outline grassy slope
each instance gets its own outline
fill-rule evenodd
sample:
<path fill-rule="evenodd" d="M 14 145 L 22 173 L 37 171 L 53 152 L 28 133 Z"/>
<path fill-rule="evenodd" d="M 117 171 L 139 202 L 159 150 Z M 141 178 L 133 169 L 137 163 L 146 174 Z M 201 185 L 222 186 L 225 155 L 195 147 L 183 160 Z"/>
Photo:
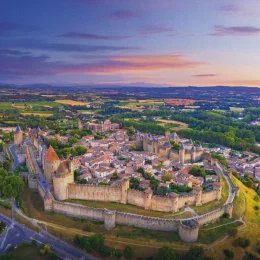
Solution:
<path fill-rule="evenodd" d="M 245 206 L 245 210 L 243 219 L 247 225 L 243 228 L 242 226 L 240 229 L 238 235 L 239 236 L 250 239 L 251 243 L 250 247 L 244 249 L 237 247 L 233 247 L 232 243 L 234 239 L 230 238 L 226 240 L 222 243 L 218 245 L 214 248 L 217 256 L 220 259 L 224 258 L 222 253 L 223 249 L 228 248 L 235 252 L 235 259 L 242 259 L 245 251 L 253 252 L 253 253 L 257 254 L 255 249 L 257 241 L 260 241 L 260 210 L 256 211 L 253 207 L 257 205 L 260 206 L 260 202 L 253 201 L 256 194 L 254 190 L 248 188 L 244 185 L 237 179 L 233 178 L 234 183 L 239 187 L 240 187 L 240 191 L 241 195 L 234 202 L 234 217 L 238 217 L 243 213 L 244 209 L 244 204 Z M 245 204 L 244 203 L 245 200 Z"/>

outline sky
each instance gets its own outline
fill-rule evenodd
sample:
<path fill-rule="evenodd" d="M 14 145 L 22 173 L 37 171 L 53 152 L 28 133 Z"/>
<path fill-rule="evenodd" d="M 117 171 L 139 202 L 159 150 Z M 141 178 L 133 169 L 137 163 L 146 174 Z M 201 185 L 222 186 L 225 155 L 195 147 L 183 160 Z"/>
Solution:
<path fill-rule="evenodd" d="M 0 11 L 0 83 L 17 84 L 24 84 L 83 85 L 108 84 L 148 86 L 185 86 L 189 85 L 200 86 L 224 85 L 231 86 L 260 86 L 260 0 L 118 0 L 6 0 L 2 0 Z"/>

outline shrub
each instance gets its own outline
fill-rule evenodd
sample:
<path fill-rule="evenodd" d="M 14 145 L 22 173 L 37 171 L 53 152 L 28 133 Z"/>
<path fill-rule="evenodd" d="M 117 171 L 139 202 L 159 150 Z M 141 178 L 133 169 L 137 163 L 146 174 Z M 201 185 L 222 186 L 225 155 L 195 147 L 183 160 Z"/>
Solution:
<path fill-rule="evenodd" d="M 174 249 L 168 246 L 164 246 L 158 250 L 158 253 L 156 257 L 156 260 L 166 260 L 164 259 L 178 260 L 180 259 L 178 254 L 176 253 Z"/>
<path fill-rule="evenodd" d="M 233 237 L 235 237 L 237 235 L 238 231 L 236 228 L 233 228 L 228 230 L 228 234 Z"/>
<path fill-rule="evenodd" d="M 227 213 L 225 213 L 222 215 L 222 217 L 227 219 L 231 216 Z"/>
<path fill-rule="evenodd" d="M 256 210 L 259 210 L 259 206 L 254 206 L 255 211 Z"/>
<path fill-rule="evenodd" d="M 34 247 L 35 246 L 37 245 L 37 241 L 34 239 L 32 239 L 31 243 Z"/>
<path fill-rule="evenodd" d="M 226 257 L 226 259 L 233 259 L 235 255 L 233 251 L 226 249 L 224 249 L 223 252 Z"/>
<path fill-rule="evenodd" d="M 128 246 L 125 246 L 123 253 L 125 258 L 127 259 L 131 259 L 133 256 L 133 251 L 131 246 L 127 245 Z"/>
<path fill-rule="evenodd" d="M 27 245 L 27 242 L 23 240 L 20 242 L 20 246 L 22 247 Z"/>
<path fill-rule="evenodd" d="M 249 246 L 250 244 L 250 240 L 245 238 L 240 237 L 236 239 L 233 241 L 233 246 L 237 247 L 239 246 L 243 248 L 245 248 Z"/>
<path fill-rule="evenodd" d="M 50 260 L 58 260 L 59 259 L 57 255 L 53 253 L 50 253 L 49 256 Z"/>
<path fill-rule="evenodd" d="M 93 223 L 89 222 L 84 226 L 83 230 L 86 231 L 90 232 L 93 231 L 93 227 L 94 227 Z"/>
<path fill-rule="evenodd" d="M 255 195 L 254 199 L 257 203 L 258 202 L 260 201 L 260 197 L 257 195 Z"/>
<path fill-rule="evenodd" d="M 110 253 L 110 258 L 115 259 L 119 259 L 121 256 L 120 250 L 119 252 L 117 249 L 113 249 Z"/>

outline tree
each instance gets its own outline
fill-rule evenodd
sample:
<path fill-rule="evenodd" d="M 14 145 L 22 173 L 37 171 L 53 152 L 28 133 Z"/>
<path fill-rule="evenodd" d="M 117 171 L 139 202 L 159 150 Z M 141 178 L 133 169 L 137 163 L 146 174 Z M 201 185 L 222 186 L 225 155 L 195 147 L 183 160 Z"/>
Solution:
<path fill-rule="evenodd" d="M 172 175 L 170 174 L 166 174 L 162 176 L 162 180 L 166 182 L 166 181 L 170 181 L 172 179 Z"/>
<path fill-rule="evenodd" d="M 233 228 L 228 230 L 228 234 L 233 237 L 235 237 L 236 236 L 238 232 L 237 228 Z"/>
<path fill-rule="evenodd" d="M 25 186 L 23 181 L 17 176 L 11 175 L 12 176 L 7 176 L 4 181 L 3 193 L 4 197 L 9 198 L 14 197 L 18 197 L 23 190 L 24 190 L 24 186 Z"/>
<path fill-rule="evenodd" d="M 98 251 L 96 252 L 100 252 L 104 247 L 104 244 L 105 238 L 103 234 L 96 234 L 94 235 L 89 238 L 91 246 L 92 246 L 93 250 Z"/>
<path fill-rule="evenodd" d="M 138 172 L 142 174 L 143 176 L 145 172 L 144 168 L 140 167 L 139 167 L 137 171 Z"/>
<path fill-rule="evenodd" d="M 203 247 L 196 246 L 192 246 L 187 254 L 185 255 L 184 260 L 204 260 L 204 251 Z"/>
<path fill-rule="evenodd" d="M 127 259 L 131 259 L 133 256 L 133 251 L 131 246 L 127 245 L 128 246 L 125 246 L 123 253 L 125 258 Z"/>
<path fill-rule="evenodd" d="M 74 170 L 74 180 L 77 180 L 80 175 L 80 171 L 78 170 Z"/>
<path fill-rule="evenodd" d="M 3 168 L 8 171 L 9 170 L 11 169 L 12 164 L 10 160 L 5 160 L 3 164 Z"/>
<path fill-rule="evenodd" d="M 133 176 L 130 178 L 130 185 L 131 189 L 137 189 L 139 187 L 140 181 L 136 178 Z"/>
<path fill-rule="evenodd" d="M 111 179 L 118 179 L 119 175 L 118 177 L 118 174 L 116 170 L 112 175 Z"/>
<path fill-rule="evenodd" d="M 110 253 L 110 258 L 115 259 L 119 259 L 121 256 L 120 250 L 119 252 L 118 250 L 114 248 Z"/>
<path fill-rule="evenodd" d="M 75 146 L 76 153 L 77 151 L 77 155 L 83 155 L 87 152 L 87 148 L 86 148 L 82 146 L 77 146 L 76 148 Z"/>
<path fill-rule="evenodd" d="M 0 191 L 1 195 L 3 194 L 4 182 L 5 178 L 8 176 L 8 172 L 3 168 L 0 168 Z"/>
<path fill-rule="evenodd" d="M 169 187 L 164 186 L 160 186 L 162 187 L 159 187 L 157 192 L 158 194 L 158 195 L 162 196 L 166 196 L 166 194 L 167 194 L 169 189 L 167 188 Z"/>
<path fill-rule="evenodd" d="M 250 240 L 246 238 L 239 237 L 233 241 L 233 245 L 236 247 L 241 246 L 239 247 L 245 248 L 249 246 L 250 244 Z"/>
<path fill-rule="evenodd" d="M 196 165 L 192 166 L 192 167 L 189 172 L 189 174 L 193 175 L 194 176 L 198 176 L 196 177 L 200 176 L 204 178 L 205 178 L 206 174 L 204 169 L 197 165 Z"/>
<path fill-rule="evenodd" d="M 229 260 L 233 259 L 235 255 L 234 252 L 228 249 L 224 249 L 223 252 L 225 256 L 225 259 Z"/>
<path fill-rule="evenodd" d="M 158 253 L 156 257 L 156 260 L 179 260 L 180 258 L 178 254 L 176 253 L 174 249 L 168 246 L 164 246 L 158 250 Z"/>

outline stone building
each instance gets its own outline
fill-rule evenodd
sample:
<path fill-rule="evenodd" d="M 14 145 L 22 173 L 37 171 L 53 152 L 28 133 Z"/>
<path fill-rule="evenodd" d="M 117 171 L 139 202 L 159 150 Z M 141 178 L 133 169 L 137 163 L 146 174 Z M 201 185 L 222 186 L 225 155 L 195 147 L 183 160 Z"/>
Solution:
<path fill-rule="evenodd" d="M 111 131 L 116 130 L 120 128 L 120 125 L 116 123 L 112 123 L 110 119 L 108 119 L 103 122 L 99 123 L 88 122 L 86 125 L 86 128 L 90 130 L 94 133 L 105 133 Z"/>
<path fill-rule="evenodd" d="M 193 163 L 201 159 L 203 154 L 203 150 L 201 144 L 195 147 L 191 140 L 181 139 L 179 137 L 176 133 L 170 134 L 167 130 L 164 136 L 153 136 L 150 134 L 141 134 L 138 132 L 136 132 L 136 146 L 143 146 L 143 150 L 153 153 L 158 153 L 161 157 L 165 157 L 169 158 L 173 162 L 180 162 L 181 164 L 188 163 Z M 180 145 L 180 148 L 177 150 L 172 148 L 171 140 L 175 142 L 175 143 Z"/>

